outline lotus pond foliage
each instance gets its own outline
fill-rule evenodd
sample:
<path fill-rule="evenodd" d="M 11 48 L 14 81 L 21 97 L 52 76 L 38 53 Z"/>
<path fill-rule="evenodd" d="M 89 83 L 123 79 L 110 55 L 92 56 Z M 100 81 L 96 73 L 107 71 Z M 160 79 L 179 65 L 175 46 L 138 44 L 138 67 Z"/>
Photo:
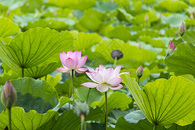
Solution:
<path fill-rule="evenodd" d="M 1 96 L 0 109 L 0 130 L 57 130 L 167 130 L 195 130 L 195 124 L 195 16 L 195 0 L 0 0 L 0 92 Z"/>

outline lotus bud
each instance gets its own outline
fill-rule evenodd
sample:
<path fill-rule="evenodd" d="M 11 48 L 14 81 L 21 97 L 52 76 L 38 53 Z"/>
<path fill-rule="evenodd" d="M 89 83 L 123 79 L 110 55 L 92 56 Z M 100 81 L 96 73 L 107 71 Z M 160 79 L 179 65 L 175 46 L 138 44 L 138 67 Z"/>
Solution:
<path fill-rule="evenodd" d="M 26 4 L 27 9 L 30 5 L 30 3 L 28 1 Z"/>
<path fill-rule="evenodd" d="M 160 20 L 162 16 L 161 12 L 160 14 L 159 12 L 158 19 Z"/>
<path fill-rule="evenodd" d="M 117 58 L 117 60 L 121 59 L 123 57 L 123 53 L 119 50 L 115 49 L 117 50 L 113 50 L 111 53 L 111 57 L 114 59 Z"/>
<path fill-rule="evenodd" d="M 194 13 L 191 13 L 190 16 L 191 19 L 194 19 Z"/>
<path fill-rule="evenodd" d="M 174 46 L 173 42 L 170 42 L 169 46 L 167 47 L 172 49 L 175 50 L 175 46 Z"/>
<path fill-rule="evenodd" d="M 53 15 L 56 16 L 57 16 L 57 11 L 54 11 Z"/>
<path fill-rule="evenodd" d="M 78 116 L 84 115 L 84 116 L 88 115 L 89 111 L 89 107 L 87 103 L 83 101 L 75 101 L 73 108 L 73 112 Z"/>
<path fill-rule="evenodd" d="M 7 15 L 11 14 L 10 13 L 10 9 L 8 8 L 6 12 Z"/>
<path fill-rule="evenodd" d="M 139 43 L 138 46 L 139 49 L 141 49 L 141 43 Z"/>
<path fill-rule="evenodd" d="M 14 88 L 9 80 L 8 79 L 3 89 L 1 96 L 1 101 L 3 105 L 7 108 L 8 108 L 12 107 L 15 103 L 17 98 L 17 94 Z"/>
<path fill-rule="evenodd" d="M 144 19 L 146 23 L 149 19 L 148 14 L 146 14 Z"/>
<path fill-rule="evenodd" d="M 182 37 L 185 32 L 185 26 L 183 22 L 182 22 L 181 26 L 180 24 L 179 33 Z"/>
<path fill-rule="evenodd" d="M 141 78 L 143 74 L 143 69 L 142 65 L 140 65 L 137 70 L 136 73 L 138 78 Z"/>

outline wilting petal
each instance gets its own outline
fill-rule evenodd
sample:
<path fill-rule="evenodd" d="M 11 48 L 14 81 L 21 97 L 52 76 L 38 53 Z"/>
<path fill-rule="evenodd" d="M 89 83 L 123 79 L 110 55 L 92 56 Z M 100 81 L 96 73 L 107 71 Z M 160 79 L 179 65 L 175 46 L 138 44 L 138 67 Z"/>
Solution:
<path fill-rule="evenodd" d="M 110 86 L 107 84 L 100 84 L 95 88 L 99 91 L 102 92 L 106 92 Z"/>
<path fill-rule="evenodd" d="M 71 71 L 67 68 L 58 68 L 56 69 L 58 72 L 65 73 L 69 71 Z"/>
<path fill-rule="evenodd" d="M 123 74 L 130 74 L 130 72 L 123 72 L 119 74 L 119 76 Z"/>
<path fill-rule="evenodd" d="M 74 69 L 76 65 L 76 63 L 74 59 L 69 58 L 65 60 L 65 66 L 68 68 Z"/>
<path fill-rule="evenodd" d="M 117 86 L 122 82 L 122 78 L 118 77 L 116 77 L 111 79 L 110 79 L 108 83 L 109 84 L 112 86 Z"/>
<path fill-rule="evenodd" d="M 89 69 L 86 68 L 80 68 L 76 70 L 76 72 L 81 73 L 83 73 Z"/>
<path fill-rule="evenodd" d="M 103 78 L 101 74 L 97 72 L 89 72 L 91 73 L 86 72 L 86 73 L 91 80 L 98 83 L 102 83 L 103 82 Z"/>
<path fill-rule="evenodd" d="M 77 67 L 78 68 L 82 67 L 85 63 L 87 59 L 87 56 L 89 55 L 84 56 L 82 59 L 79 60 Z"/>
<path fill-rule="evenodd" d="M 109 87 L 113 90 L 117 90 L 122 88 L 123 87 L 120 83 L 118 86 L 114 87 L 115 86 L 111 86 Z"/>
<path fill-rule="evenodd" d="M 80 85 L 90 88 L 93 88 L 97 86 L 98 84 L 91 82 L 87 82 Z"/>

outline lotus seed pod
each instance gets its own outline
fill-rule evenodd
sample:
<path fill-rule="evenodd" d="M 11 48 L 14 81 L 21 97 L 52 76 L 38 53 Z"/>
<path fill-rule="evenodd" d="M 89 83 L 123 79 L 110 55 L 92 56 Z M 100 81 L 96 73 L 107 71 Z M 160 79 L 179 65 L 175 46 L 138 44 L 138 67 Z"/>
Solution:
<path fill-rule="evenodd" d="M 117 58 L 117 60 L 121 59 L 123 57 L 123 53 L 119 50 L 115 49 L 117 50 L 113 50 L 111 53 L 111 57 L 114 59 Z"/>
<path fill-rule="evenodd" d="M 138 78 L 141 78 L 143 74 L 143 69 L 142 65 L 140 65 L 137 70 L 136 73 Z"/>
<path fill-rule="evenodd" d="M 78 116 L 81 116 L 79 115 L 84 114 L 85 116 L 88 115 L 89 111 L 89 107 L 87 103 L 83 101 L 75 101 L 73 108 L 73 112 Z"/>
<path fill-rule="evenodd" d="M 1 96 L 1 101 L 3 105 L 7 108 L 8 108 L 12 107 L 15 103 L 17 98 L 17 94 L 14 88 L 13 87 L 13 86 L 9 80 L 8 79 L 3 89 Z"/>

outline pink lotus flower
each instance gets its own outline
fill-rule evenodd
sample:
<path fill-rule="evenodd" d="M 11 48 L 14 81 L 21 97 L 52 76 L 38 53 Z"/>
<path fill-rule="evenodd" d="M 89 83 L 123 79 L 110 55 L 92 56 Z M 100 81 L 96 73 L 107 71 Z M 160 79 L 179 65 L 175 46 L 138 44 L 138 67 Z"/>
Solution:
<path fill-rule="evenodd" d="M 124 87 L 120 84 L 122 80 L 122 78 L 118 77 L 122 74 L 128 74 L 131 72 L 124 72 L 119 74 L 121 67 L 122 66 L 118 66 L 114 69 L 111 67 L 107 69 L 104 69 L 106 68 L 102 65 L 98 65 L 100 66 L 95 69 L 97 70 L 91 69 L 93 68 L 88 67 L 88 70 L 91 72 L 86 72 L 86 73 L 88 76 L 93 82 L 87 82 L 80 85 L 91 88 L 95 88 L 95 86 L 97 90 L 101 92 L 106 92 L 108 89 L 109 88 L 113 90 L 116 90 L 121 88 Z M 96 83 L 93 83 L 94 82 Z"/>
<path fill-rule="evenodd" d="M 82 58 L 81 57 L 81 50 L 80 52 L 76 51 L 75 52 L 69 51 L 68 53 L 67 51 L 67 55 L 65 52 L 61 52 L 60 54 L 60 58 L 63 66 L 63 68 L 57 68 L 56 70 L 63 73 L 68 73 L 72 70 L 74 69 L 75 70 L 79 73 L 83 73 L 88 69 L 86 68 L 81 68 L 85 63 L 87 59 L 87 55 Z"/>
<path fill-rule="evenodd" d="M 175 50 L 175 46 L 174 46 L 173 42 L 170 42 L 168 49 L 169 48 L 170 48 L 174 50 Z"/>

